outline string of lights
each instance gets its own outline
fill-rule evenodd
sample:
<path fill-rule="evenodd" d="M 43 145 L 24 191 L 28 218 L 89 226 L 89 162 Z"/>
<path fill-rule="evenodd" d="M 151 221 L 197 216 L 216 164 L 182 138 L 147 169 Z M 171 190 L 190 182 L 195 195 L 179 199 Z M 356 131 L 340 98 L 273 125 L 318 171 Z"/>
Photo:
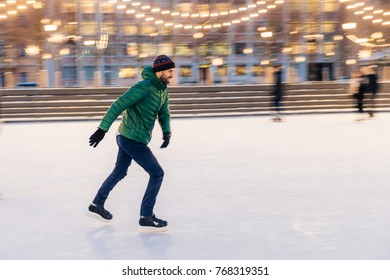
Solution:
<path fill-rule="evenodd" d="M 372 43 L 368 41 L 370 39 L 364 38 L 360 38 L 354 34 L 348 34 L 347 33 L 346 38 L 353 42 L 365 47 L 370 47 L 374 48 L 379 47 L 390 47 L 390 43 L 382 44 L 378 44 Z"/>
<path fill-rule="evenodd" d="M 126 14 L 134 15 L 136 19 L 142 19 L 146 22 L 153 23 L 156 25 L 162 25 L 166 27 L 201 30 L 202 29 L 217 29 L 222 27 L 226 27 L 237 24 L 257 18 L 263 14 L 265 14 L 270 10 L 275 9 L 279 5 L 284 3 L 284 0 L 276 0 L 259 1 L 243 6 L 227 9 L 223 11 L 207 11 L 190 13 L 167 9 L 163 9 L 157 6 L 152 6 L 138 1 L 134 2 L 131 0 L 122 0 L 122 4 L 117 5 L 118 9 L 126 10 Z M 191 19 L 186 23 L 179 23 L 176 19 Z M 234 16 L 234 19 L 224 19 L 229 16 Z M 128 5 L 123 5 L 126 1 Z"/>
<path fill-rule="evenodd" d="M 6 0 L 4 1 L 0 1 L 0 20 L 8 19 L 8 18 L 16 15 L 29 9 L 29 8 L 38 9 L 42 9 L 44 5 L 41 1 L 31 0 Z"/>
<path fill-rule="evenodd" d="M 148 23 L 152 23 L 160 26 L 187 29 L 212 29 L 230 26 L 251 20 L 257 18 L 275 8 L 279 5 L 284 3 L 284 0 L 269 0 L 257 1 L 249 4 L 227 9 L 223 11 L 207 11 L 190 13 L 186 12 L 180 12 L 174 9 L 165 9 L 158 6 L 149 4 L 145 1 L 141 2 L 136 0 L 109 0 L 106 2 L 114 6 L 117 10 L 122 11 L 129 15 Z M 26 10 L 31 7 L 35 9 L 41 8 L 45 5 L 41 2 L 34 0 L 16 1 L 18 0 L 7 0 L 3 2 L 0 1 L 0 19 L 6 19 L 21 12 Z M 178 23 L 178 19 L 183 19 L 183 23 Z M 229 18 L 234 17 L 233 20 Z"/>
<path fill-rule="evenodd" d="M 390 26 L 390 8 L 385 9 L 377 6 L 369 1 L 349 0 L 338 0 L 342 3 L 346 3 L 345 7 L 348 13 L 348 16 L 352 21 L 343 24 L 343 29 L 347 30 L 346 38 L 355 43 L 364 47 L 379 48 L 389 47 L 390 43 L 387 43 L 384 35 L 384 31 L 388 31 Z M 371 35 L 358 36 L 350 30 L 357 30 L 357 32 L 366 32 L 370 31 Z"/>
<path fill-rule="evenodd" d="M 340 0 L 340 2 L 347 2 L 348 4 L 346 7 L 346 9 L 351 11 L 354 15 L 359 16 L 365 21 L 369 22 L 370 21 L 374 24 L 390 25 L 390 7 L 387 11 L 381 8 L 377 8 L 373 5 L 371 5 L 361 1 L 357 1 L 351 2 L 351 0 L 350 1 Z"/>

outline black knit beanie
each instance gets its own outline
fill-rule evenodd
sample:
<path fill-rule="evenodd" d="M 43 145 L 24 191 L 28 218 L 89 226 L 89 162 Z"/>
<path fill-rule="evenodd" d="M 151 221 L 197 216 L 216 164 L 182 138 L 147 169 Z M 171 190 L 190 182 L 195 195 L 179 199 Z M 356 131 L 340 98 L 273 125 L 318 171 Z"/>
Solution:
<path fill-rule="evenodd" d="M 165 55 L 160 55 L 154 60 L 153 65 L 153 71 L 156 72 L 167 70 L 173 68 L 175 68 L 175 64 L 174 61 L 167 56 Z"/>

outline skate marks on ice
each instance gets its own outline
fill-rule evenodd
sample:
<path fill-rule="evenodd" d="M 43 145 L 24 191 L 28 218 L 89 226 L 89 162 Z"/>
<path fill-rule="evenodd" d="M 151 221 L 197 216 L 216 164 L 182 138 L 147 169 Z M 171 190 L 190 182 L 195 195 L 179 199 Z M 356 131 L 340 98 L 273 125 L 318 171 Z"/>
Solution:
<path fill-rule="evenodd" d="M 150 234 L 151 233 L 141 233 L 143 234 L 137 232 L 135 237 L 132 241 L 137 243 L 136 246 L 133 246 L 133 252 L 129 253 L 129 258 L 134 259 L 159 259 L 161 260 L 166 259 L 170 259 L 172 254 L 172 248 L 175 244 L 174 238 L 167 232 Z"/>
<path fill-rule="evenodd" d="M 113 226 L 107 223 L 99 222 L 99 223 L 89 227 L 91 228 L 86 232 L 85 239 L 90 246 L 94 258 L 103 259 L 111 259 L 116 257 L 112 255 L 112 250 L 110 247 L 109 240 L 114 238 L 116 232 Z"/>
<path fill-rule="evenodd" d="M 390 119 L 390 114 L 384 114 L 372 121 L 362 122 L 357 125 L 352 114 L 315 116 L 289 116 L 286 122 L 276 126 L 267 118 L 256 117 L 221 119 L 174 119 L 176 141 L 168 154 L 162 152 L 158 155 L 167 175 L 158 205 L 171 222 L 168 232 L 157 234 L 138 234 L 138 203 L 143 194 L 143 182 L 148 179 L 133 167 L 131 176 L 112 194 L 111 201 L 114 218 L 110 225 L 83 215 L 85 207 L 94 193 L 104 170 L 112 167 L 111 163 L 91 169 L 99 158 L 114 158 L 117 151 L 109 147 L 91 151 L 85 140 L 92 123 L 56 123 L 7 125 L 7 133 L 1 134 L 0 157 L 7 163 L 0 167 L 2 229 L 0 237 L 0 259 L 249 259 L 389 259 L 390 253 L 388 249 L 390 221 L 387 214 L 390 210 L 388 181 L 389 177 L 388 167 L 390 134 L 386 128 Z M 18 175 L 21 156 L 12 152 L 19 148 L 15 139 L 21 139 L 27 131 L 34 130 L 34 142 L 39 149 L 23 149 L 23 158 L 28 159 L 31 166 L 25 175 L 30 180 L 19 180 Z M 41 143 L 56 140 L 58 135 L 69 130 L 79 130 L 72 146 L 64 140 L 50 154 Z M 75 161 L 69 156 L 65 161 L 66 165 L 57 167 L 51 164 L 70 151 L 83 160 Z M 56 171 L 55 176 L 42 186 L 41 170 Z M 159 152 L 160 138 L 150 144 Z M 47 160 L 37 158 L 41 154 L 46 154 Z M 202 136 L 214 134 L 217 127 L 219 132 L 211 137 Z M 230 133 L 233 126 L 237 133 Z M 195 133 L 203 138 L 194 138 Z M 115 142 L 113 136 L 108 140 Z"/>
<path fill-rule="evenodd" d="M 88 244 L 88 252 L 84 252 L 83 254 L 88 254 L 91 259 L 113 260 L 118 259 L 168 259 L 172 258 L 172 246 L 175 246 L 174 238 L 169 231 L 157 233 L 139 233 L 136 223 L 128 223 L 121 221 L 114 221 L 109 224 L 90 219 L 95 222 L 89 225 L 86 231 L 85 238 L 86 244 Z"/>

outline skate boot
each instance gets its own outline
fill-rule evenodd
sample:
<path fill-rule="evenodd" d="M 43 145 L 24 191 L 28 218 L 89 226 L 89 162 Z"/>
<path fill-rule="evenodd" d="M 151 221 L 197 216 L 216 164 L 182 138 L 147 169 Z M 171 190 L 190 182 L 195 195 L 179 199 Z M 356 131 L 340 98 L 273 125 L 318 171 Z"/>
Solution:
<path fill-rule="evenodd" d="M 277 122 L 281 122 L 282 120 L 281 115 L 278 113 L 274 113 L 272 114 L 273 118 L 272 116 L 272 121 Z"/>
<path fill-rule="evenodd" d="M 275 122 L 281 122 L 282 120 L 280 116 L 277 116 L 271 119 Z"/>
<path fill-rule="evenodd" d="M 104 208 L 103 206 L 98 206 L 94 204 L 91 204 L 89 207 L 87 213 L 86 211 L 86 215 L 105 222 L 110 222 L 110 221 L 112 218 L 113 217 L 111 213 L 105 209 Z"/>
<path fill-rule="evenodd" d="M 144 233 L 162 232 L 167 231 L 167 221 L 158 218 L 153 214 L 149 216 L 141 216 L 139 222 L 139 232 Z"/>

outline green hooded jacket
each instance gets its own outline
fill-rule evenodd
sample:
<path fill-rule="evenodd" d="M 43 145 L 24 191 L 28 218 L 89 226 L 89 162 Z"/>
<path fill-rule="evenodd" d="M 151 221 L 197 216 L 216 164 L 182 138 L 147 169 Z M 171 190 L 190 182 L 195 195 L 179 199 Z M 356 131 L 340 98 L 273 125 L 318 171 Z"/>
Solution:
<path fill-rule="evenodd" d="M 166 84 L 159 80 L 153 71 L 152 67 L 149 66 L 144 68 L 141 75 L 143 80 L 131 87 L 114 102 L 113 102 L 101 121 L 99 128 L 107 132 L 112 124 L 124 110 L 123 117 L 119 127 L 119 133 L 126 138 L 147 144 L 150 142 L 155 122 L 157 117 L 163 133 L 171 133 L 170 124 L 169 98 Z"/>

